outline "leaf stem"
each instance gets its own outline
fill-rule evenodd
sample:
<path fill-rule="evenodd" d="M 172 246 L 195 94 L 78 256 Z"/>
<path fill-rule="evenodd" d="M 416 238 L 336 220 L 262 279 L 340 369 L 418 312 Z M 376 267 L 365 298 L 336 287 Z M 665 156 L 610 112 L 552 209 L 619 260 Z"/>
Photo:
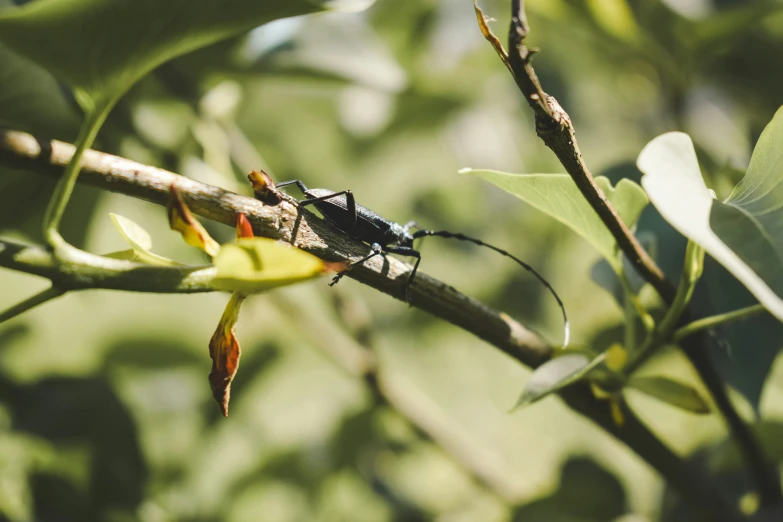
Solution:
<path fill-rule="evenodd" d="M 655 326 L 655 321 L 642 304 L 638 296 L 634 291 L 630 283 L 624 270 L 621 267 L 617 274 L 622 286 L 624 290 L 625 302 L 626 321 L 633 323 L 635 328 L 635 322 L 631 313 L 634 309 L 647 332 L 652 331 Z M 630 351 L 631 345 L 625 347 Z"/>
<path fill-rule="evenodd" d="M 74 153 L 56 187 L 48 205 L 44 218 L 44 236 L 51 247 L 55 249 L 66 243 L 59 232 L 60 223 L 66 207 L 74 189 L 81 168 L 83 153 L 90 148 L 94 141 L 108 114 L 114 105 L 115 99 L 106 99 L 87 109 L 85 119 L 81 127 L 79 135 L 75 143 L 76 147 Z"/>
<path fill-rule="evenodd" d="M 766 308 L 760 304 L 717 315 L 704 318 L 694 321 L 679 329 L 674 332 L 672 339 L 675 343 L 699 331 L 714 327 L 723 324 L 745 318 L 765 312 Z"/>
<path fill-rule="evenodd" d="M 629 363 L 625 369 L 625 373 L 629 376 L 640 367 L 663 345 L 672 340 L 672 332 L 680 320 L 687 308 L 703 270 L 704 250 L 696 243 L 689 241 L 686 250 L 685 260 L 681 277 L 674 300 L 655 330 L 650 334 L 637 354 Z"/>
<path fill-rule="evenodd" d="M 702 274 L 703 269 L 705 250 L 693 241 L 689 241 L 686 248 L 685 261 L 681 277 L 674 300 L 659 325 L 658 329 L 663 338 L 668 339 L 672 331 L 676 326 L 687 307 L 691 299 L 696 286 Z"/>
<path fill-rule="evenodd" d="M 0 323 L 7 321 L 39 305 L 56 298 L 64 294 L 65 290 L 54 285 L 32 296 L 0 313 Z"/>
<path fill-rule="evenodd" d="M 211 285 L 217 270 L 211 265 L 166 267 L 109 258 L 88 253 L 67 244 L 62 245 L 56 255 L 50 249 L 35 245 L 27 245 L 0 238 L 0 266 L 50 279 L 54 286 L 64 291 L 95 288 L 157 293 L 190 293 L 216 291 Z"/>

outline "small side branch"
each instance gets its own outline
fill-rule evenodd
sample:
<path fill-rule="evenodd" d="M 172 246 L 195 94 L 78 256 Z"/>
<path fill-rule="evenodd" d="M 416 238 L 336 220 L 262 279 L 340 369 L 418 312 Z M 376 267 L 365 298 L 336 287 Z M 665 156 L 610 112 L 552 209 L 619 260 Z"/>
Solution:
<path fill-rule="evenodd" d="M 728 323 L 764 313 L 768 313 L 765 307 L 760 304 L 752 306 L 694 321 L 674 332 L 673 338 L 673 342 L 677 343 L 698 332 Z"/>
<path fill-rule="evenodd" d="M 0 313 L 0 324 L 15 317 L 39 305 L 63 295 L 65 291 L 58 287 L 52 286 L 11 307 Z"/>

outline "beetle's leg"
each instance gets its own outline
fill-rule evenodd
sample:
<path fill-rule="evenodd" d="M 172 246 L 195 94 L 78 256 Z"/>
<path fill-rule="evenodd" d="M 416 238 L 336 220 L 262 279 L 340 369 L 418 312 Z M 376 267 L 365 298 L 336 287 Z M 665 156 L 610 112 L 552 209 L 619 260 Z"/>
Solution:
<path fill-rule="evenodd" d="M 358 220 L 358 216 L 356 208 L 355 198 L 350 190 L 345 190 L 343 191 L 337 192 L 320 197 L 310 198 L 299 202 L 300 206 L 304 207 L 315 203 L 335 198 L 344 195 L 346 199 L 347 211 L 352 217 L 349 233 L 355 230 Z"/>
<path fill-rule="evenodd" d="M 334 276 L 332 280 L 329 284 L 329 286 L 333 286 L 338 283 L 341 278 L 350 270 L 355 266 L 361 264 L 374 257 L 383 253 L 383 250 L 380 244 L 374 242 L 371 246 L 372 252 L 361 259 L 353 262 L 343 271 Z"/>
<path fill-rule="evenodd" d="M 290 180 L 286 181 L 280 182 L 275 185 L 275 188 L 280 188 L 294 184 L 298 187 L 303 194 L 308 194 L 308 189 L 304 183 L 300 180 Z"/>
<path fill-rule="evenodd" d="M 415 257 L 416 259 L 414 266 L 410 273 L 406 282 L 405 290 L 406 302 L 411 306 L 411 302 L 410 287 L 415 277 L 419 265 L 421 261 L 421 256 L 420 252 L 411 247 L 401 246 L 387 246 L 385 252 L 394 254 Z"/>

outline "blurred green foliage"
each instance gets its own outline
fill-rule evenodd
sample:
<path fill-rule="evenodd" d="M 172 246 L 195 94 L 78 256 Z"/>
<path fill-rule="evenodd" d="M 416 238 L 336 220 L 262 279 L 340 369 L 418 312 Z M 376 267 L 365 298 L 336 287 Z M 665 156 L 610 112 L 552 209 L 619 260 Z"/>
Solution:
<path fill-rule="evenodd" d="M 523 521 L 692 520 L 675 496 L 665 495 L 662 479 L 633 453 L 552 398 L 509 415 L 529 372 L 466 333 L 348 280 L 331 289 L 321 280 L 248 300 L 237 327 L 244 358 L 233 387 L 231 416 L 224 420 L 210 397 L 208 343 L 226 300 L 226 295 L 165 296 L 99 292 L 71 294 L 0 326 L 0 518 L 8 520 L 277 521 Z M 564 226 L 482 181 L 456 172 L 464 166 L 516 172 L 563 172 L 556 160 L 535 136 L 534 122 L 505 69 L 480 35 L 470 0 L 383 0 L 359 15 L 325 14 L 279 21 L 164 64 L 136 85 L 111 113 L 95 147 L 249 195 L 246 171 L 265 167 L 277 180 L 301 178 L 310 186 L 353 190 L 360 202 L 391 219 L 478 235 L 526 260 L 550 280 L 568 305 L 576 341 L 601 350 L 622 339 L 622 310 L 588 275 L 600 255 Z M 779 105 L 783 66 L 783 16 L 779 2 L 760 0 L 527 0 L 532 45 L 541 49 L 534 62 L 545 89 L 555 95 L 574 121 L 583 154 L 595 174 L 640 180 L 633 162 L 648 139 L 671 129 L 692 135 L 709 184 L 724 198 L 742 175 L 757 137 Z M 433 239 L 425 243 L 421 269 L 556 339 L 560 328 L 560 314 L 538 282 L 499 256 Z M 769 423 L 783 418 L 782 368 L 774 363 L 783 342 L 781 325 L 767 316 L 718 330 L 714 348 L 745 416 Z M 166 225 L 165 209 L 79 187 L 62 223 L 66 239 L 100 254 L 126 248 L 107 213 L 127 215 L 151 233 L 158 254 L 185 262 L 198 259 Z M 77 111 L 68 91 L 42 70 L 0 47 L 0 123 L 72 141 Z M 0 233 L 36 239 L 52 183 L 32 173 L 0 167 Z M 722 442 L 727 433 L 716 415 L 695 417 L 630 391 L 630 403 L 667 443 L 684 455 Z M 754 301 L 721 267 L 709 261 L 695 299 L 704 316 L 734 309 Z M 638 229 L 655 240 L 658 260 L 673 280 L 679 273 L 685 242 L 648 206 Z M 376 393 L 377 386 L 344 370 L 341 357 L 367 348 L 376 351 L 387 401 Z M 41 281 L 2 270 L 0 280 L 2 308 L 42 288 Z M 653 360 L 643 372 L 695 382 L 692 369 L 672 350 Z M 506 32 L 508 1 L 484 1 L 499 34 Z M 739 499 L 748 484 L 731 466 L 716 469 Z M 221 242 L 234 236 L 228 227 L 206 224 Z M 715 457 L 725 445 L 699 452 Z"/>

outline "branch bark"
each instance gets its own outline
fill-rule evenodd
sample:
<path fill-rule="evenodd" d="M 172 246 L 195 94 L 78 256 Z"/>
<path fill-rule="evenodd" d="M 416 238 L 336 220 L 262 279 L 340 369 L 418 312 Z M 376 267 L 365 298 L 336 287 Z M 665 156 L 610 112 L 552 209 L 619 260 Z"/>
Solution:
<path fill-rule="evenodd" d="M 238 213 L 245 213 L 258 235 L 289 242 L 328 261 L 340 261 L 359 258 L 368 252 L 368 246 L 346 236 L 308 212 L 285 201 L 276 207 L 265 206 L 259 201 L 191 180 L 170 172 L 91 150 L 85 153 L 79 181 L 106 190 L 131 196 L 165 206 L 169 199 L 169 188 L 174 183 L 192 211 L 200 216 L 233 226 Z M 571 408 L 592 420 L 643 458 L 686 498 L 719 521 L 740 520 L 734 508 L 726 503 L 710 479 L 703 471 L 675 454 L 656 437 L 629 409 L 625 408 L 625 423 L 620 428 L 615 424 L 606 404 L 596 399 L 586 385 L 577 385 L 562 392 L 562 397 Z M 526 366 L 536 368 L 551 358 L 554 349 L 544 339 L 515 321 L 458 292 L 449 286 L 420 272 L 411 288 L 412 304 L 477 336 Z M 60 176 L 75 147 L 58 141 L 40 141 L 28 134 L 14 131 L 0 132 L 0 163 L 23 168 L 51 176 Z M 376 258 L 348 272 L 349 277 L 400 300 L 404 300 L 404 289 L 409 267 L 394 258 Z M 22 265 L 14 265 L 0 251 L 0 265 L 45 276 L 50 275 L 33 271 Z"/>

